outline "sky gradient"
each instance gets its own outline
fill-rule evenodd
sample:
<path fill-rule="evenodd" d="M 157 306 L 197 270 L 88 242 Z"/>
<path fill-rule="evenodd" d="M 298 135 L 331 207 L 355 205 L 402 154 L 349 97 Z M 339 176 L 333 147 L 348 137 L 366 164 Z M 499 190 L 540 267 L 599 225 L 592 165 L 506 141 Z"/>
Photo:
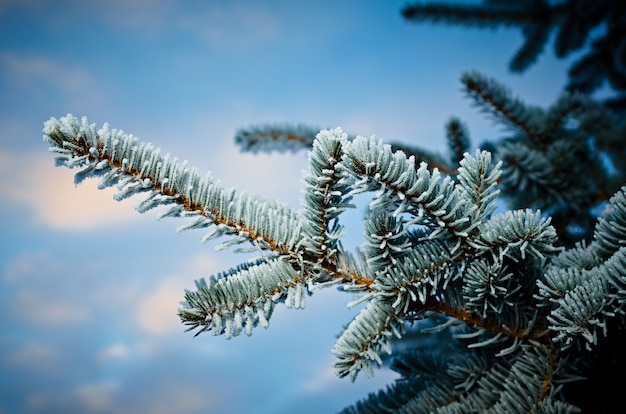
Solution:
<path fill-rule="evenodd" d="M 260 155 L 240 154 L 233 140 L 236 129 L 259 123 L 302 123 L 327 128 L 341 127 L 349 133 L 414 144 L 436 151 L 445 150 L 444 123 L 452 116 L 459 116 L 469 127 L 473 144 L 502 135 L 460 92 L 460 73 L 474 68 L 504 83 L 529 103 L 546 106 L 555 101 L 566 83 L 566 69 L 576 56 L 557 62 L 549 48 L 523 76 L 507 72 L 508 61 L 523 41 L 518 30 L 477 30 L 407 23 L 400 17 L 401 1 L 244 1 L 104 0 L 89 1 L 0 0 L 0 224 L 0 414 L 19 413 L 309 413 L 334 412 L 393 381 L 395 374 L 380 369 L 372 380 L 360 375 L 355 383 L 334 377 L 331 350 L 336 336 L 359 310 L 345 307 L 353 298 L 331 288 L 313 293 L 304 310 L 290 310 L 278 305 L 268 330 L 257 328 L 251 337 L 225 338 L 185 333 L 176 315 L 185 288 L 193 288 L 193 280 L 223 271 L 245 260 L 246 256 L 213 251 L 214 244 L 201 245 L 202 231 L 175 233 L 184 220 L 156 220 L 154 211 L 141 215 L 133 210 L 135 199 L 115 203 L 112 190 L 98 191 L 92 179 L 75 188 L 72 171 L 56 167 L 41 137 L 44 120 L 70 113 L 138 136 L 221 180 L 225 187 L 235 186 L 299 206 L 307 153 Z M 360 229 L 348 227 L 357 234 L 348 243 L 360 244 Z"/>

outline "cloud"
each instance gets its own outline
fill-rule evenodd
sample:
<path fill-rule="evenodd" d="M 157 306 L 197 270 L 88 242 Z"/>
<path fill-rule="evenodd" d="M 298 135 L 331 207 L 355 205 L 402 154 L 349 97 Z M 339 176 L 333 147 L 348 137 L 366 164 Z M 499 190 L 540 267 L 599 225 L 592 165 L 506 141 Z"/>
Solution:
<path fill-rule="evenodd" d="M 63 275 L 64 268 L 62 264 L 53 259 L 48 252 L 31 252 L 20 254 L 12 257 L 7 260 L 2 271 L 2 280 L 11 284 L 18 283 L 39 283 L 45 279 L 57 278 Z M 46 269 L 45 276 L 41 269 Z"/>
<path fill-rule="evenodd" d="M 33 392 L 27 399 L 28 412 L 78 412 L 88 414 L 104 413 L 113 414 L 119 414 L 132 412 L 158 414 L 178 413 L 183 414 L 210 412 L 217 406 L 222 405 L 221 398 L 215 391 L 207 390 L 205 386 L 194 383 L 182 381 L 173 382 L 167 379 L 156 384 L 150 384 L 151 379 L 146 379 L 145 388 L 137 389 L 136 384 L 132 384 L 132 394 L 129 394 L 123 381 L 115 380 L 85 383 L 55 392 Z"/>
<path fill-rule="evenodd" d="M 280 27 L 278 19 L 258 2 L 247 1 L 241 2 L 215 2 L 207 3 L 205 8 L 192 13 L 181 13 L 176 23 L 179 27 L 197 35 L 215 47 L 226 49 L 237 47 L 251 48 L 258 44 L 278 39 L 280 32 Z"/>
<path fill-rule="evenodd" d="M 0 175 L 12 178 L 0 180 L 0 191 L 8 202 L 27 206 L 34 214 L 36 223 L 58 230 L 89 230 L 108 227 L 115 223 L 128 222 L 139 215 L 132 208 L 132 200 L 117 202 L 113 199 L 114 189 L 98 190 L 93 179 L 77 187 L 73 185 L 74 172 L 66 168 L 54 168 L 52 156 L 0 152 Z"/>
<path fill-rule="evenodd" d="M 56 26 L 71 24 L 73 20 L 79 19 L 88 14 L 97 25 L 99 19 L 114 28 L 132 31 L 144 36 L 150 37 L 166 30 L 175 30 L 189 33 L 214 47 L 229 50 L 233 47 L 242 48 L 251 48 L 259 44 L 279 38 L 280 26 L 277 17 L 264 5 L 256 1 L 246 0 L 236 2 L 224 1 L 199 2 L 195 3 L 170 0 L 98 0 L 87 2 L 78 0 L 65 2 L 59 5 L 55 4 L 53 9 L 43 1 L 29 0 L 25 3 L 13 0 L 0 2 L 0 13 L 19 6 L 33 12 L 47 13 L 47 19 Z"/>
<path fill-rule="evenodd" d="M 74 412 L 93 413 L 114 412 L 115 403 L 114 398 L 119 388 L 119 383 L 115 381 L 83 384 L 64 392 L 48 393 L 50 392 L 32 393 L 28 399 L 28 406 L 31 412 L 63 412 Z"/>
<path fill-rule="evenodd" d="M 140 413 L 163 414 L 179 413 L 183 414 L 200 413 L 221 412 L 227 403 L 224 399 L 224 394 L 216 391 L 214 386 L 212 390 L 205 384 L 199 384 L 196 382 L 181 380 L 176 383 L 169 380 L 164 384 L 158 384 L 156 392 L 160 395 L 155 398 L 151 389 L 149 395 L 142 395 L 140 399 L 133 405 L 132 410 L 118 410 L 118 412 L 135 412 Z"/>
<path fill-rule="evenodd" d="M 31 342 L 20 346 L 20 348 L 6 355 L 11 364 L 19 366 L 20 368 L 33 369 L 48 369 L 49 367 L 57 362 L 60 355 L 58 351 L 48 345 L 36 342 Z"/>
<path fill-rule="evenodd" d="M 79 0 L 69 0 L 51 3 L 45 0 L 0 0 L 0 13 L 5 13 L 17 9 L 28 13 L 45 15 L 45 23 L 57 28 L 71 24 L 72 20 L 83 19 L 87 16 L 94 25 L 100 20 L 104 20 L 110 25 L 117 28 L 130 28 L 145 34 L 154 33 L 172 14 L 176 2 L 172 0 L 94 0 L 87 2 Z"/>
<path fill-rule="evenodd" d="M 111 360 L 115 360 L 124 359 L 130 354 L 130 350 L 128 346 L 120 343 L 116 343 L 104 349 L 98 354 L 97 359 L 101 362 L 107 362 Z"/>
<path fill-rule="evenodd" d="M 65 325 L 82 324 L 91 318 L 89 307 L 75 302 L 76 296 L 71 294 L 75 286 L 74 274 L 69 271 L 67 266 L 52 257 L 46 252 L 23 252 L 17 255 L 8 258 L 3 265 L 0 282 L 9 294 L 8 303 L 11 320 L 37 325 Z"/>
<path fill-rule="evenodd" d="M 214 1 L 194 4 L 169 0 L 101 0 L 93 2 L 77 2 L 76 7 L 90 7 L 89 12 L 99 16 L 112 26 L 136 31 L 144 35 L 149 35 L 166 30 L 176 30 L 189 33 L 216 48 L 230 50 L 234 47 L 241 48 L 251 48 L 259 44 L 279 38 L 280 29 L 278 20 L 266 7 L 252 0 L 234 2 L 226 1 Z"/>
<path fill-rule="evenodd" d="M 161 281 L 153 291 L 141 299 L 140 298 L 135 318 L 140 327 L 147 332 L 155 334 L 165 334 L 176 331 L 180 331 L 180 322 L 176 314 L 184 289 L 189 287 L 189 286 L 174 278 Z"/>
<path fill-rule="evenodd" d="M 338 379 L 334 371 L 334 370 L 330 364 L 326 364 L 325 368 L 318 370 L 315 376 L 303 382 L 301 387 L 304 392 L 309 393 L 317 393 L 321 392 L 330 387 L 337 385 L 331 383 L 337 382 Z"/>
<path fill-rule="evenodd" d="M 20 91 L 20 96 L 26 95 L 33 99 L 46 97 L 46 93 L 51 90 L 55 92 L 55 100 L 59 100 L 59 95 L 76 107 L 88 107 L 94 104 L 104 101 L 104 92 L 107 88 L 103 87 L 103 83 L 87 71 L 74 64 L 70 65 L 63 62 L 41 56 L 5 52 L 0 55 L 0 65 L 7 80 L 6 84 L 12 88 Z"/>
<path fill-rule="evenodd" d="M 66 299 L 59 298 L 45 292 L 40 292 L 29 289 L 21 289 L 12 297 L 12 312 L 16 318 L 29 323 L 44 325 L 56 324 L 54 325 L 83 323 L 90 318 L 90 314 L 86 308 L 73 303 L 69 303 Z"/>
<path fill-rule="evenodd" d="M 160 29 L 171 17 L 176 6 L 176 2 L 172 0 L 135 0 L 131 1 L 123 0 L 97 0 L 86 3 L 82 1 L 78 0 L 74 6 L 79 9 L 87 7 L 86 12 L 91 13 L 105 19 L 112 26 L 132 29 L 136 31 L 150 34 Z"/>

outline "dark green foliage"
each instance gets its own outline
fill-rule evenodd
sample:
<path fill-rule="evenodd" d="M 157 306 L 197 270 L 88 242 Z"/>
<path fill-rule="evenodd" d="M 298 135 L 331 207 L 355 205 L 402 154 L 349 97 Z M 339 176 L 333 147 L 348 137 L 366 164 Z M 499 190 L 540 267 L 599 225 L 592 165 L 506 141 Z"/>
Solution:
<path fill-rule="evenodd" d="M 457 118 L 451 118 L 446 125 L 446 135 L 448 146 L 450 150 L 450 161 L 451 165 L 456 165 L 462 161 L 464 155 L 470 148 L 471 144 L 467 127 Z"/>
<path fill-rule="evenodd" d="M 577 240 L 590 239 L 598 207 L 626 181 L 626 172 L 622 158 L 625 146 L 618 147 L 615 143 L 624 141 L 624 122 L 603 106 L 585 96 L 574 94 L 564 94 L 547 110 L 525 104 L 499 83 L 476 72 L 470 72 L 461 77 L 466 91 L 476 105 L 498 122 L 505 125 L 510 134 L 500 141 L 489 144 L 503 164 L 502 190 L 512 208 L 538 208 L 553 218 L 553 225 L 557 228 L 563 245 L 572 246 Z"/>
<path fill-rule="evenodd" d="M 402 379 L 386 389 L 370 396 L 351 407 L 344 410 L 341 414 L 372 413 L 544 413 L 572 413 L 577 412 L 576 408 L 555 398 L 551 391 L 545 388 L 546 383 L 555 380 L 555 366 L 552 356 L 535 347 L 522 347 L 512 356 L 506 359 L 498 358 L 488 349 L 470 352 L 461 350 L 454 354 L 442 355 L 426 351 L 407 351 L 395 358 L 390 368 L 401 374 Z"/>
<path fill-rule="evenodd" d="M 513 72 L 522 72 L 534 63 L 542 52 L 553 30 L 555 30 L 554 51 L 557 57 L 564 57 L 583 48 L 592 31 L 601 26 L 605 31 L 592 41 L 588 53 L 574 63 L 569 72 L 570 80 L 567 89 L 572 92 L 592 93 L 607 81 L 614 90 L 622 92 L 626 90 L 626 3 L 620 0 L 569 0 L 559 1 L 537 0 L 518 1 L 502 0 L 486 0 L 483 4 L 473 5 L 438 2 L 415 2 L 404 7 L 402 14 L 406 20 L 418 23 L 425 22 L 437 22 L 483 28 L 512 27 L 520 27 L 525 41 L 511 61 L 509 67 Z"/>

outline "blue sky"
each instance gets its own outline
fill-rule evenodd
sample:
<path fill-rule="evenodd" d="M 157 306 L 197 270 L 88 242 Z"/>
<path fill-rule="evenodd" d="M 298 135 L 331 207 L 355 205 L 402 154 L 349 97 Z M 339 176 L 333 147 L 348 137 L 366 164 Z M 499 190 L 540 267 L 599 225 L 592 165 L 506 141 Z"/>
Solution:
<path fill-rule="evenodd" d="M 241 155 L 232 140 L 236 129 L 263 122 L 288 122 L 342 128 L 349 133 L 411 143 L 433 150 L 444 150 L 443 126 L 450 116 L 458 116 L 468 124 L 474 144 L 501 134 L 460 93 L 460 74 L 476 68 L 508 85 L 530 104 L 550 105 L 563 88 L 569 60 L 557 62 L 549 48 L 524 76 L 507 73 L 507 63 L 523 39 L 517 30 L 469 30 L 444 26 L 408 24 L 399 16 L 403 1 L 243 1 L 106 0 L 88 1 L 0 0 L 0 226 L 0 413 L 303 413 L 334 412 L 394 380 L 394 374 L 381 369 L 372 380 L 361 376 L 355 383 L 334 377 L 331 350 L 335 337 L 357 312 L 345 306 L 352 298 L 330 289 L 315 292 L 304 310 L 277 308 L 268 330 L 256 329 L 252 337 L 225 338 L 185 334 L 175 315 L 185 288 L 193 288 L 193 280 L 227 269 L 246 259 L 200 243 L 203 232 L 175 233 L 181 220 L 156 221 L 154 213 L 138 214 L 131 208 L 136 200 L 115 203 L 111 191 L 98 191 L 93 180 L 74 188 L 72 171 L 56 167 L 40 136 L 44 120 L 71 114 L 127 131 L 220 178 L 224 185 L 261 193 L 297 207 L 301 196 L 301 172 L 306 166 L 306 154 Z"/>

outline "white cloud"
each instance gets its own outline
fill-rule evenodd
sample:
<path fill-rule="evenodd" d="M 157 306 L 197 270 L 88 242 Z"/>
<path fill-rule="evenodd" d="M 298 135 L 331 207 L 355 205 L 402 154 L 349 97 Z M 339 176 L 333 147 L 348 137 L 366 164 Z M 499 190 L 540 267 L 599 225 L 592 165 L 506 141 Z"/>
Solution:
<path fill-rule="evenodd" d="M 180 331 L 180 322 L 176 314 L 184 289 L 189 287 L 189 286 L 174 278 L 161 281 L 151 293 L 139 300 L 138 308 L 135 316 L 137 322 L 141 328 L 150 333 L 157 334 L 167 334 L 175 330 Z"/>
<path fill-rule="evenodd" d="M 90 384 L 85 384 L 78 387 L 74 391 L 76 396 L 84 405 L 89 411 L 100 411 L 111 406 L 112 397 L 120 386 L 116 381 L 109 381 L 109 382 Z"/>
<path fill-rule="evenodd" d="M 50 2 L 46 0 L 0 0 L 0 13 L 16 8 L 25 9 L 30 12 L 46 14 L 47 23 L 53 26 L 63 26 L 70 23 L 72 19 L 83 19 L 87 16 L 96 23 L 100 19 L 104 19 L 112 26 L 118 28 L 131 28 L 143 34 L 150 34 L 155 32 L 171 15 L 176 4 L 175 0 L 93 0 L 86 2 L 79 0 L 66 0 L 62 2 Z"/>
<path fill-rule="evenodd" d="M 114 189 L 98 190 L 94 180 L 90 180 L 75 188 L 73 182 L 74 171 L 65 168 L 54 168 L 53 156 L 0 152 L 0 175 L 11 179 L 0 180 L 0 192 L 5 195 L 5 200 L 20 205 L 25 205 L 34 212 L 37 223 L 61 230 L 88 230 L 106 227 L 116 223 L 126 222 L 138 217 L 138 213 L 133 210 L 132 205 L 137 200 L 127 200 L 119 203 L 113 200 Z"/>
<path fill-rule="evenodd" d="M 168 0 L 101 0 L 87 3 L 78 1 L 74 6 L 79 10 L 85 7 L 90 8 L 86 12 L 97 16 L 113 26 L 132 30 L 149 36 L 165 29 L 175 29 L 187 32 L 205 41 L 213 47 L 228 49 L 235 47 L 249 48 L 264 42 L 279 38 L 279 25 L 277 19 L 266 7 L 253 0 L 247 0 L 235 2 L 225 1 L 215 1 L 193 4 Z"/>
<path fill-rule="evenodd" d="M 130 350 L 128 346 L 120 343 L 116 343 L 104 349 L 98 354 L 97 359 L 101 362 L 107 362 L 111 360 L 115 360 L 124 359 L 130 354 Z"/>

